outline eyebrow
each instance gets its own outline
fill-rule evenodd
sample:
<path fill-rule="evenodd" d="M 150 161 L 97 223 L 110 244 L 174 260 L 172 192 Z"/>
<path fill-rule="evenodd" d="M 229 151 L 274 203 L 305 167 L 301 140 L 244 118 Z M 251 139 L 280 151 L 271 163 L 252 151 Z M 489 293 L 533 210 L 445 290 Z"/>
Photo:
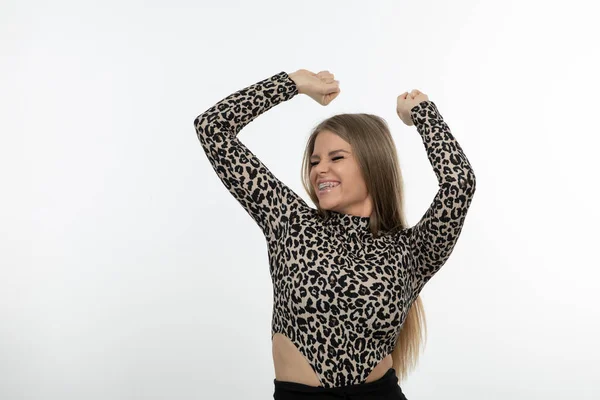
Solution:
<path fill-rule="evenodd" d="M 340 152 L 344 152 L 350 154 L 348 151 L 341 149 L 337 149 L 339 150 L 334 150 L 329 152 L 328 155 L 330 156 L 336 153 Z M 311 159 L 316 157 L 320 157 L 317 155 L 311 155 Z"/>

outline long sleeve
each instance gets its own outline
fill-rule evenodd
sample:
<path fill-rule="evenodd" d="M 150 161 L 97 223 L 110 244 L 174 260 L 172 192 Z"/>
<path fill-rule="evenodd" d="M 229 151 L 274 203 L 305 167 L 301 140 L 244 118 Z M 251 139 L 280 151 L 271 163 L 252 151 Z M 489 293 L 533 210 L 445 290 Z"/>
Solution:
<path fill-rule="evenodd" d="M 438 179 L 439 189 L 430 206 L 418 223 L 406 232 L 412 255 L 415 262 L 413 273 L 413 300 L 417 296 L 427 282 L 447 261 L 456 244 L 475 191 L 475 174 L 460 145 L 453 136 L 434 103 L 430 101 L 423 101 L 411 109 L 411 117 L 424 143 L 428 158 Z"/>
<path fill-rule="evenodd" d="M 194 122 L 197 136 L 213 168 L 226 188 L 260 227 L 269 242 L 279 238 L 292 214 L 300 207 L 309 206 L 294 192 L 274 176 L 268 168 L 241 142 L 237 136 L 241 129 L 258 116 L 281 102 L 286 101 L 298 94 L 298 89 L 287 73 L 282 72 L 244 88 L 226 97 L 197 117 Z"/>

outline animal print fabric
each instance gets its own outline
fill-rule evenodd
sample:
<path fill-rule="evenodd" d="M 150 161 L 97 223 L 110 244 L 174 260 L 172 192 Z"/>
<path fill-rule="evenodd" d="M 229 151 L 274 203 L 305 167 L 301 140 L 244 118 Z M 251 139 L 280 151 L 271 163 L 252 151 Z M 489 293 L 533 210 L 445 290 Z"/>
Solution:
<path fill-rule="evenodd" d="M 369 229 L 370 218 L 334 212 L 325 220 L 297 194 L 277 178 L 237 137 L 240 130 L 262 113 L 298 94 L 298 89 L 286 72 L 282 71 L 225 97 L 196 118 L 194 123 L 198 139 L 212 167 L 223 184 L 259 226 L 266 239 L 274 297 L 271 334 L 281 333 L 291 340 L 315 371 L 322 386 L 328 388 L 363 383 L 376 365 L 393 350 L 409 308 L 424 286 L 449 258 L 460 234 L 475 190 L 475 174 L 463 151 L 432 101 L 424 101 L 413 107 L 410 112 L 438 181 L 439 189 L 430 206 L 417 224 L 409 228 L 374 238 Z"/>

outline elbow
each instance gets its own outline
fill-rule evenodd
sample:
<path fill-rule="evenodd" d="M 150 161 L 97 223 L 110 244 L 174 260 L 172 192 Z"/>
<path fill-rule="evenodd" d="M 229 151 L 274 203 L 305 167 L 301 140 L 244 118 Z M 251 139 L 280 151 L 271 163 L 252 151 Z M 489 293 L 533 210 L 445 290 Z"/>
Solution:
<path fill-rule="evenodd" d="M 471 194 L 475 192 L 476 186 L 476 178 L 473 169 L 469 168 L 466 172 L 465 177 L 466 175 L 466 179 L 464 180 L 465 184 L 465 189 Z"/>
<path fill-rule="evenodd" d="M 468 180 L 466 185 L 462 188 L 463 193 L 467 198 L 472 199 L 476 190 L 476 182 L 474 176 L 473 177 L 473 178 Z"/>
<path fill-rule="evenodd" d="M 200 122 L 203 115 L 201 114 L 197 116 L 194 120 L 194 126 L 197 130 L 197 128 Z"/>
<path fill-rule="evenodd" d="M 457 186 L 458 186 L 457 190 L 467 195 L 471 195 L 475 192 L 476 184 L 476 180 L 474 172 L 471 168 L 463 169 L 463 173 L 459 174 L 460 175 L 455 176 L 455 181 Z"/>
<path fill-rule="evenodd" d="M 470 192 L 471 194 L 475 193 L 476 187 L 476 178 L 473 169 L 470 169 L 468 175 L 468 180 Z"/>

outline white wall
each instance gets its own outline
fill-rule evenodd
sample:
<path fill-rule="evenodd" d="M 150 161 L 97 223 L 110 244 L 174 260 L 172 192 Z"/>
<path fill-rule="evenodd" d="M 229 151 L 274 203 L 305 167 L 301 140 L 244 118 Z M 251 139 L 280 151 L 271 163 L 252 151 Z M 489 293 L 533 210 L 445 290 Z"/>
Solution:
<path fill-rule="evenodd" d="M 497 1 L 339 1 L 335 2 L 199 1 L 17 1 L 2 1 L 0 16 L 0 178 L 0 399 L 92 399 L 272 399 L 274 374 L 270 336 L 272 298 L 266 244 L 258 227 L 218 180 L 200 146 L 192 123 L 196 116 L 227 95 L 281 71 L 330 70 L 340 82 L 342 94 L 327 108 L 301 95 L 261 115 L 241 132 L 240 139 L 283 181 L 309 201 L 300 183 L 300 161 L 310 128 L 323 119 L 341 112 L 369 112 L 385 117 L 394 133 L 405 180 L 408 223 L 416 224 L 436 193 L 437 183 L 416 128 L 405 126 L 395 114 L 396 96 L 417 88 L 434 101 L 472 164 L 477 178 L 477 192 L 453 256 L 422 292 L 427 314 L 428 340 L 418 367 L 401 386 L 409 399 L 598 399 L 600 353 L 598 231 L 598 74 L 596 13 L 590 2 Z"/>

